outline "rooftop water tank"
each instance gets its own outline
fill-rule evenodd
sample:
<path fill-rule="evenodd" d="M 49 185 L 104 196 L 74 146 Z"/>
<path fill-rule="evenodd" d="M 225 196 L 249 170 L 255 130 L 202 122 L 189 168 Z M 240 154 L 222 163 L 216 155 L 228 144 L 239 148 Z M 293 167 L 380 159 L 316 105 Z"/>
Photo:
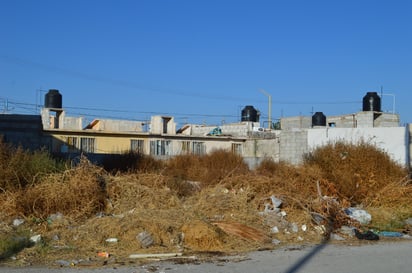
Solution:
<path fill-rule="evenodd" d="M 370 111 L 381 112 L 381 99 L 377 93 L 378 92 L 367 92 L 367 93 L 363 98 L 363 111 Z"/>
<path fill-rule="evenodd" d="M 326 116 L 322 113 L 324 112 L 316 112 L 316 113 L 312 115 L 312 126 L 326 126 Z"/>
<path fill-rule="evenodd" d="M 45 96 L 45 102 L 44 104 L 45 108 L 50 108 L 61 109 L 62 107 L 62 96 L 57 89 L 50 89 L 46 95 Z"/>
<path fill-rule="evenodd" d="M 249 105 L 244 107 L 241 113 L 241 121 L 245 121 L 258 122 L 259 120 L 259 116 L 258 112 L 253 106 Z"/>

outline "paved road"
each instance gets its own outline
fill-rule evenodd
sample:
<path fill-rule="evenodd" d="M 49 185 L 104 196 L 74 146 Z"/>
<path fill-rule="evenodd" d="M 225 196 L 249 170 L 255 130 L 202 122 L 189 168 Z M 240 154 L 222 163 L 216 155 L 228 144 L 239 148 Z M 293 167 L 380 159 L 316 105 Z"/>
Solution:
<path fill-rule="evenodd" d="M 217 261 L 211 262 L 177 264 L 173 262 L 157 262 L 144 266 L 113 268 L 85 269 L 71 268 L 47 269 L 49 268 L 12 268 L 0 267 L 0 273 L 27 273 L 42 272 L 49 273 L 53 272 L 72 273 L 147 273 L 151 272 L 166 273 L 184 273 L 195 272 L 204 273 L 208 272 L 225 273 L 232 272 L 243 273 L 293 273 L 297 272 L 314 273 L 350 273 L 354 272 L 359 273 L 408 273 L 412 272 L 412 240 L 397 242 L 384 242 L 369 244 L 358 246 L 329 245 L 301 248 L 294 248 L 290 247 L 271 251 L 263 251 L 250 253 L 246 256 L 230 257 L 221 258 Z"/>

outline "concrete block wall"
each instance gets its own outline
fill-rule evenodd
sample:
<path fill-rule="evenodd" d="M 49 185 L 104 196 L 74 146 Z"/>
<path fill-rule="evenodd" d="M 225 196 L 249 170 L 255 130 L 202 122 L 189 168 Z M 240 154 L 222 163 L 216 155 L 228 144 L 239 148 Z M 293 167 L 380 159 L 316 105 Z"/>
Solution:
<path fill-rule="evenodd" d="M 394 161 L 403 166 L 407 166 L 410 160 L 407 154 L 408 147 L 411 148 L 410 139 L 407 138 L 407 131 L 405 127 L 382 127 L 378 128 L 336 128 L 314 129 L 307 130 L 307 143 L 309 151 L 330 143 L 342 142 L 341 141 L 355 144 L 361 142 L 365 142 L 374 145 L 378 148 L 387 153 Z"/>
<path fill-rule="evenodd" d="M 327 117 L 327 125 L 331 124 L 329 123 L 334 123 L 335 125 L 335 127 L 342 128 L 352 128 L 356 127 L 356 123 L 357 123 L 355 114 L 350 114 L 352 115 L 337 116 L 333 116 Z"/>
<path fill-rule="evenodd" d="M 281 130 L 289 130 L 296 129 L 311 128 L 312 126 L 312 117 L 304 116 L 300 116 L 296 117 L 292 117 L 282 118 L 280 120 L 281 126 Z"/>
<path fill-rule="evenodd" d="M 308 152 L 307 133 L 307 129 L 299 129 L 297 130 L 282 131 L 280 138 L 280 147 L 279 160 L 282 161 L 288 162 L 292 164 L 298 164 L 302 163 L 303 159 L 303 155 Z"/>
<path fill-rule="evenodd" d="M 17 146 L 21 146 L 25 149 L 29 149 L 33 150 L 38 149 L 45 145 L 45 141 L 42 137 L 42 121 L 40 115 L 23 115 L 5 114 L 0 116 L 0 134 L 5 142 L 11 143 Z"/>

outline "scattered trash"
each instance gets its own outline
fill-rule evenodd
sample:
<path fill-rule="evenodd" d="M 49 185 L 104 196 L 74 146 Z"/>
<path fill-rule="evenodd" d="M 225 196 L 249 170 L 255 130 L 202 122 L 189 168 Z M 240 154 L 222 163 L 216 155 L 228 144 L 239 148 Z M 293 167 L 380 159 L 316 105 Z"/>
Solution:
<path fill-rule="evenodd" d="M 58 260 L 54 262 L 56 263 L 55 264 L 59 265 L 61 267 L 69 267 L 71 264 L 71 262 L 64 260 Z"/>
<path fill-rule="evenodd" d="M 385 231 L 381 231 L 377 234 L 379 234 L 379 236 L 390 237 L 402 237 L 403 235 L 403 234 L 399 232 Z"/>
<path fill-rule="evenodd" d="M 276 212 L 276 213 L 280 211 L 280 206 L 282 205 L 282 201 L 274 196 L 273 194 L 270 198 L 272 204 L 268 203 L 265 204 L 265 207 L 263 213 L 269 213 Z"/>
<path fill-rule="evenodd" d="M 18 226 L 19 226 L 24 223 L 24 219 L 16 218 L 18 219 L 14 219 L 13 222 L 13 226 L 17 227 Z"/>
<path fill-rule="evenodd" d="M 291 223 L 291 229 L 293 233 L 297 233 L 299 231 L 298 226 L 296 223 Z"/>
<path fill-rule="evenodd" d="M 31 237 L 30 236 L 30 241 L 36 244 L 36 243 L 40 243 L 42 239 L 41 235 L 35 235 Z"/>
<path fill-rule="evenodd" d="M 275 226 L 271 228 L 271 233 L 279 233 L 279 230 L 277 226 Z"/>
<path fill-rule="evenodd" d="M 48 220 L 53 221 L 59 220 L 63 218 L 63 214 L 59 212 L 58 212 L 54 214 L 51 214 L 48 218 Z"/>
<path fill-rule="evenodd" d="M 371 240 L 379 240 L 379 236 L 372 231 L 371 230 L 361 233 L 359 230 L 355 229 L 354 230 L 355 235 L 358 239 Z"/>
<path fill-rule="evenodd" d="M 96 218 L 102 218 L 106 216 L 107 215 L 103 212 L 97 212 L 96 214 Z"/>
<path fill-rule="evenodd" d="M 364 210 L 351 207 L 349 207 L 344 210 L 347 215 L 351 218 L 358 221 L 360 224 L 365 225 L 369 224 L 371 221 L 371 215 L 367 212 Z"/>
<path fill-rule="evenodd" d="M 282 242 L 280 240 L 276 239 L 272 239 L 272 244 L 277 245 L 278 245 Z"/>
<path fill-rule="evenodd" d="M 301 227 L 302 231 L 305 232 L 307 231 L 307 227 L 304 223 Z"/>
<path fill-rule="evenodd" d="M 326 229 L 324 225 L 319 225 L 321 226 L 315 226 L 315 230 L 320 234 L 324 234 L 326 231 Z"/>
<path fill-rule="evenodd" d="M 326 219 L 320 214 L 315 212 L 311 212 L 311 215 L 314 222 L 318 225 L 319 225 Z"/>
<path fill-rule="evenodd" d="M 274 196 L 273 194 L 271 197 L 270 196 L 274 209 L 279 208 L 280 208 L 281 204 L 282 206 L 282 201 Z"/>
<path fill-rule="evenodd" d="M 353 236 L 354 232 L 353 233 L 354 227 L 344 226 L 343 226 L 338 230 L 339 232 L 339 233 L 350 236 Z"/>
<path fill-rule="evenodd" d="M 105 240 L 106 242 L 111 243 L 117 243 L 118 241 L 118 239 L 116 238 L 109 238 Z"/>
<path fill-rule="evenodd" d="M 98 252 L 97 255 L 98 257 L 102 257 L 107 258 L 111 255 L 109 253 L 105 251 L 100 251 L 102 252 Z"/>
<path fill-rule="evenodd" d="M 335 233 L 331 233 L 330 238 L 332 240 L 343 241 L 346 239 L 341 236 Z"/>
<path fill-rule="evenodd" d="M 56 260 L 55 263 L 56 264 L 60 266 L 61 267 L 70 267 L 70 266 L 72 267 L 78 264 L 80 262 L 77 260 L 68 261 L 66 260 Z"/>
<path fill-rule="evenodd" d="M 278 215 L 281 217 L 284 217 L 288 214 L 284 211 L 281 211 L 281 213 L 280 211 Z"/>
<path fill-rule="evenodd" d="M 129 258 L 132 259 L 140 259 L 157 258 L 164 258 L 177 257 L 182 256 L 182 253 L 160 253 L 158 254 L 133 254 L 129 255 Z"/>
<path fill-rule="evenodd" d="M 217 136 L 222 135 L 222 131 L 221 128 L 217 127 L 213 129 L 206 135 L 209 136 Z"/>
<path fill-rule="evenodd" d="M 145 231 L 140 233 L 136 236 L 137 239 L 140 243 L 143 248 L 147 248 L 153 245 L 154 243 L 154 241 L 152 237 L 148 232 Z"/>

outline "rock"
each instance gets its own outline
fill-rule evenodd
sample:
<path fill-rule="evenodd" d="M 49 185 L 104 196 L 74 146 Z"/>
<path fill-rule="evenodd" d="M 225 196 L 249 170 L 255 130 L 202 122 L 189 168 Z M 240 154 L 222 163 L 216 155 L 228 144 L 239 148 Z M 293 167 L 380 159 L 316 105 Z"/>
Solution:
<path fill-rule="evenodd" d="M 136 236 L 137 239 L 140 243 L 143 248 L 147 248 L 153 245 L 154 243 L 154 241 L 152 237 L 148 232 L 145 231 L 140 233 Z"/>

